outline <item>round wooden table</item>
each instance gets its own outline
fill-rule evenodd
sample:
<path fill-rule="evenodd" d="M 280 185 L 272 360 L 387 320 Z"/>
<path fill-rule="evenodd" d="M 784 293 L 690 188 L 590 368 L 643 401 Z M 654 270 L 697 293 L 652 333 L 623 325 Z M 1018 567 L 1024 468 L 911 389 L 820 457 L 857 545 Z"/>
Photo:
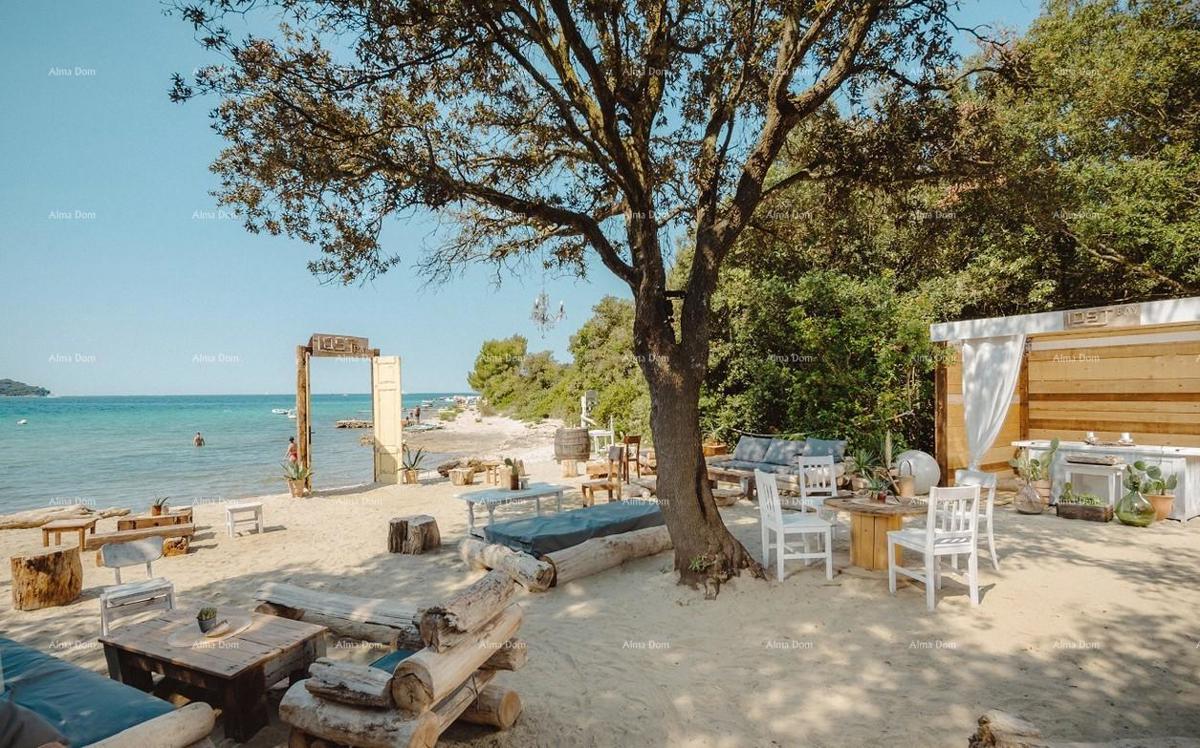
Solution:
<path fill-rule="evenodd" d="M 867 570 L 876 571 L 888 569 L 887 548 L 887 531 L 902 529 L 904 517 L 928 513 L 928 507 L 924 502 L 908 504 L 879 503 L 871 499 L 855 497 L 827 499 L 823 505 L 833 510 L 849 512 L 851 519 L 850 559 L 852 564 Z M 895 550 L 897 565 L 902 561 L 902 549 L 898 546 Z"/>

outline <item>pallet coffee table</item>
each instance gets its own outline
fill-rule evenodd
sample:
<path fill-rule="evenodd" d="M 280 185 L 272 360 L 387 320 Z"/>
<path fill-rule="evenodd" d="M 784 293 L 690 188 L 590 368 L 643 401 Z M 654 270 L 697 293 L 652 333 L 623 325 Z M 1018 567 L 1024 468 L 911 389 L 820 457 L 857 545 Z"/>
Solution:
<path fill-rule="evenodd" d="M 110 678 L 149 692 L 154 686 L 151 674 L 158 673 L 185 695 L 197 694 L 205 701 L 222 710 L 226 737 L 238 742 L 245 742 L 268 723 L 267 688 L 286 678 L 295 681 L 306 677 L 308 666 L 325 653 L 325 627 L 264 614 L 219 608 L 218 619 L 250 618 L 249 626 L 224 638 L 207 639 L 191 646 L 175 646 L 171 641 L 180 641 L 181 628 L 196 627 L 195 609 L 175 609 L 144 622 L 123 626 L 98 640 L 103 644 Z"/>
<path fill-rule="evenodd" d="M 927 514 L 928 510 L 927 503 L 917 502 L 908 504 L 890 503 L 880 503 L 867 499 L 852 497 L 841 497 L 824 501 L 824 506 L 833 510 L 849 512 L 851 519 L 851 545 L 850 552 L 851 564 L 869 571 L 888 571 L 887 532 L 902 529 L 904 517 Z M 903 553 L 902 547 L 896 546 L 895 551 L 897 564 L 902 563 Z"/>

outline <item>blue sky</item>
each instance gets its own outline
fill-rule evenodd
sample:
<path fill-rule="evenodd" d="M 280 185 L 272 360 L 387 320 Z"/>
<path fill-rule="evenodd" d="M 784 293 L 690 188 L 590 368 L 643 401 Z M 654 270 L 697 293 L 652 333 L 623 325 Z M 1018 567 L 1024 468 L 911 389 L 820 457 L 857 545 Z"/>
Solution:
<path fill-rule="evenodd" d="M 623 285 L 598 265 L 589 281 L 549 278 L 544 281 L 554 303 L 565 299 L 568 317 L 543 338 L 529 320 L 530 307 L 544 280 L 538 275 L 494 285 L 494 272 L 480 266 L 444 286 L 425 288 L 410 268 L 431 237 L 432 220 L 420 218 L 391 226 L 385 246 L 405 258 L 401 265 L 366 286 L 324 286 L 304 268 L 318 250 L 288 238 L 249 235 L 238 220 L 219 214 L 210 193 L 217 181 L 207 169 L 223 143 L 208 127 L 208 101 L 175 106 L 167 98 L 170 76 L 209 62 L 182 21 L 163 15 L 156 0 L 107 3 L 50 1 L 0 5 L 0 331 L 0 376 L 48 387 L 57 394 L 289 393 L 294 387 L 294 347 L 315 331 L 368 336 L 374 346 L 403 358 L 403 387 L 409 392 L 462 389 L 482 339 L 520 333 L 565 361 L 568 338 L 604 294 L 629 295 Z M 368 375 L 365 362 L 319 360 L 312 375 L 315 392 L 366 392 Z M 1032 0 L 965 3 L 961 17 L 971 23 L 998 21 L 1015 30 L 1024 30 L 1039 8 Z"/>

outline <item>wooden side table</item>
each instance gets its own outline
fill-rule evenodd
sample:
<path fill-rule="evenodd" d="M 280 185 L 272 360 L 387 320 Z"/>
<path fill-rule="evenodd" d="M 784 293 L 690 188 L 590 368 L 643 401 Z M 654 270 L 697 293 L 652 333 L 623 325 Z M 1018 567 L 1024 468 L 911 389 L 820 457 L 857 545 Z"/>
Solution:
<path fill-rule="evenodd" d="M 43 547 L 48 547 L 51 533 L 55 535 L 55 544 L 59 546 L 62 542 L 62 533 L 67 532 L 78 532 L 78 546 L 80 550 L 84 549 L 87 533 L 95 534 L 96 518 L 71 518 L 52 521 L 41 526 Z"/>
<path fill-rule="evenodd" d="M 160 673 L 169 681 L 168 685 L 184 684 L 184 690 L 201 693 L 205 701 L 222 710 L 226 737 L 244 743 L 268 723 L 267 689 L 287 677 L 293 682 L 306 677 L 308 666 L 325 653 L 325 627 L 258 613 L 250 613 L 252 621 L 248 628 L 231 636 L 190 646 L 173 646 L 167 639 L 184 626 L 195 626 L 195 609 L 176 609 L 144 622 L 124 626 L 99 639 L 103 645 L 110 678 L 149 692 L 154 686 L 152 674 Z M 243 616 L 247 613 L 230 610 L 218 610 L 218 618 L 234 613 Z"/>
<path fill-rule="evenodd" d="M 856 498 L 827 499 L 824 503 L 825 507 L 850 513 L 851 519 L 851 536 L 850 559 L 852 565 L 871 571 L 884 571 L 888 570 L 887 545 L 887 532 L 902 529 L 904 517 L 928 513 L 928 507 L 924 504 L 898 504 L 882 503 Z M 897 546 L 895 550 L 897 564 L 902 562 L 902 549 Z"/>

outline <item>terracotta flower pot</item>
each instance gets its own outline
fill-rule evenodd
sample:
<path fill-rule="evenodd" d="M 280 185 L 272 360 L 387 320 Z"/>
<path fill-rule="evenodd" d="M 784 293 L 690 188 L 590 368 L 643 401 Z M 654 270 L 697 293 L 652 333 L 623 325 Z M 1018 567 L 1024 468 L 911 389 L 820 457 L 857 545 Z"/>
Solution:
<path fill-rule="evenodd" d="M 1044 506 L 1049 506 L 1051 497 L 1051 482 L 1048 478 L 1043 480 L 1033 481 L 1031 484 L 1041 498 Z"/>
<path fill-rule="evenodd" d="M 1154 507 L 1156 515 L 1156 521 L 1161 521 L 1166 519 L 1172 511 L 1174 497 L 1170 494 L 1161 494 L 1157 495 L 1151 494 L 1146 494 L 1145 497 Z"/>
<path fill-rule="evenodd" d="M 150 508 L 150 512 L 151 516 L 162 516 L 164 509 L 164 505 L 152 505 Z"/>
<path fill-rule="evenodd" d="M 408 469 L 402 470 L 402 481 L 406 484 L 417 484 L 419 481 L 419 471 Z"/>
<path fill-rule="evenodd" d="M 304 480 L 298 480 L 287 480 L 291 497 L 298 498 L 303 496 L 306 488 Z"/>

